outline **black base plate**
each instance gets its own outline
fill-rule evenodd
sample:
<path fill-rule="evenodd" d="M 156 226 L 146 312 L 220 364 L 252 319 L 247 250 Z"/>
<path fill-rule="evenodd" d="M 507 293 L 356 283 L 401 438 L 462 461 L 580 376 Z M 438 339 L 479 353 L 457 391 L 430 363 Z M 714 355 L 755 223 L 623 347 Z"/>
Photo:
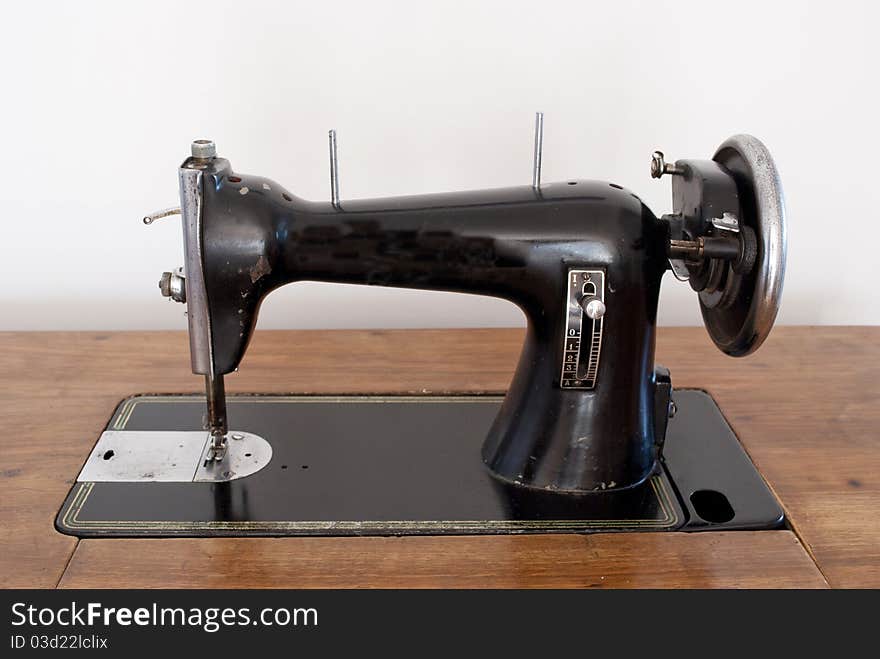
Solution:
<path fill-rule="evenodd" d="M 228 402 L 230 427 L 259 434 L 271 443 L 274 457 L 264 469 L 246 478 L 223 483 L 138 483 L 76 482 L 55 520 L 59 531 L 80 537 L 472 534 L 778 528 L 784 521 L 781 509 L 708 393 L 694 390 L 677 390 L 674 394 L 678 412 L 669 424 L 662 468 L 640 487 L 578 496 L 506 486 L 491 477 L 481 462 L 480 447 L 500 404 L 499 396 L 407 397 L 343 396 L 230 396 Z M 122 401 L 107 429 L 144 430 L 193 430 L 200 429 L 205 400 L 198 396 L 138 396 Z"/>

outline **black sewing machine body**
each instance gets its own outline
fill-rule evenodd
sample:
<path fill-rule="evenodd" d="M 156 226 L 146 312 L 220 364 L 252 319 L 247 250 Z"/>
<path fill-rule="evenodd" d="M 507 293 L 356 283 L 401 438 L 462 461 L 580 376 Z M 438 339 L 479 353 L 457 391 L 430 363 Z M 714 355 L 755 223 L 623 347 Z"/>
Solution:
<path fill-rule="evenodd" d="M 186 303 L 193 373 L 205 376 L 207 412 L 202 431 L 195 419 L 201 398 L 135 397 L 123 402 L 96 445 L 58 517 L 58 529 L 78 535 L 553 532 L 660 529 L 775 528 L 782 522 L 781 510 L 708 394 L 673 390 L 668 370 L 654 364 L 655 330 L 661 281 L 668 269 L 697 292 L 706 327 L 717 347 L 731 356 L 743 356 L 760 347 L 775 320 L 785 266 L 784 206 L 777 171 L 764 145 L 749 136 L 735 136 L 721 145 L 712 160 L 680 160 L 671 166 L 655 151 L 651 174 L 673 176 L 673 214 L 656 217 L 635 194 L 613 183 L 577 180 L 540 184 L 540 116 L 536 129 L 536 173 L 532 186 L 339 203 L 335 175 L 335 133 L 331 132 L 331 203 L 304 201 L 270 179 L 236 173 L 208 141 L 198 141 L 179 171 L 181 206 L 144 219 L 182 215 L 185 267 L 159 282 L 164 296 Z M 508 299 L 523 310 L 529 325 L 518 365 L 505 398 L 233 397 L 233 423 L 247 425 L 229 431 L 224 378 L 242 363 L 263 300 L 274 289 L 301 280 L 472 293 Z M 291 461 L 322 464 L 320 481 L 290 477 Z"/>
<path fill-rule="evenodd" d="M 238 366 L 253 330 L 260 303 L 271 290 L 294 281 L 323 281 L 466 292 L 504 298 L 520 306 L 528 320 L 527 337 L 511 388 L 487 439 L 483 454 L 487 465 L 503 479 L 536 487 L 583 491 L 630 486 L 651 474 L 664 433 L 669 399 L 668 377 L 661 374 L 656 402 L 653 363 L 656 312 L 661 279 L 668 266 L 664 247 L 667 229 L 635 195 L 608 182 L 578 181 L 542 186 L 540 192 L 528 187 L 347 202 L 340 208 L 299 199 L 271 180 L 234 173 L 226 160 L 216 159 L 206 165 L 192 158 L 182 168 L 199 172 L 203 203 L 202 232 L 212 361 L 215 374 L 229 373 Z M 595 380 L 588 389 L 575 386 L 577 372 L 563 378 L 564 358 L 572 339 L 589 346 L 595 333 L 601 344 Z M 594 272 L 607 310 L 599 321 L 583 323 L 584 333 L 569 326 L 569 301 L 579 302 L 584 286 L 582 271 Z M 587 350 L 582 349 L 573 366 L 584 370 Z"/>

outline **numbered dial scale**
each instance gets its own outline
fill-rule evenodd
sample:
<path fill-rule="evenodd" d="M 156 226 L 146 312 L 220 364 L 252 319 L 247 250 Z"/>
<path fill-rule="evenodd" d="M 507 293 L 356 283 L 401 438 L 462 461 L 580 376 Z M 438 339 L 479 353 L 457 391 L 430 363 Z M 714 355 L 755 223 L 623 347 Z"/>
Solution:
<path fill-rule="evenodd" d="M 566 306 L 567 312 L 560 383 L 560 388 L 571 389 L 591 389 L 595 386 L 598 370 L 601 350 L 603 329 L 603 319 L 605 312 L 605 272 L 600 270 L 572 269 L 569 273 Z"/>

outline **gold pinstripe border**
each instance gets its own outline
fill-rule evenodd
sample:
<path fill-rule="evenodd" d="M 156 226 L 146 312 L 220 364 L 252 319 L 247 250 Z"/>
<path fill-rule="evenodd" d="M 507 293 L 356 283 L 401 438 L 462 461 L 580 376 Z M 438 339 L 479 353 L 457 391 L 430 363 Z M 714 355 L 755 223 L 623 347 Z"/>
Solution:
<path fill-rule="evenodd" d="M 61 521 L 64 528 L 71 530 L 91 531 L 179 533 L 203 531 L 227 532 L 246 531 L 253 533 L 337 532 L 344 531 L 364 533 L 448 532 L 511 531 L 555 531 L 574 532 L 607 529 L 637 529 L 648 528 L 663 529 L 676 527 L 681 521 L 666 482 L 659 476 L 653 476 L 650 482 L 662 513 L 659 519 L 603 520 L 471 520 L 309 521 L 241 521 L 86 520 L 79 518 L 94 487 L 94 482 L 80 482 Z M 343 402 L 380 403 L 384 402 L 425 403 L 459 402 L 496 403 L 503 399 L 497 396 L 324 396 L 233 395 L 228 397 L 228 403 L 292 403 L 300 402 L 338 403 Z M 146 403 L 201 402 L 203 398 L 197 395 L 156 396 L 133 396 L 123 402 L 110 425 L 110 429 L 123 430 L 137 405 Z"/>

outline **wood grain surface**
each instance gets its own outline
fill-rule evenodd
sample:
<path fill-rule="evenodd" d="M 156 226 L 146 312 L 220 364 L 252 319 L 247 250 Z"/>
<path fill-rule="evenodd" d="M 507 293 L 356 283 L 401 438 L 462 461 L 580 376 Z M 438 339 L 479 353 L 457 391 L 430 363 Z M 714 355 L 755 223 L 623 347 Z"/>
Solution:
<path fill-rule="evenodd" d="M 639 586 L 660 587 L 721 586 L 880 586 L 880 385 L 875 374 L 880 364 L 880 328 L 780 327 L 757 354 L 739 361 L 725 357 L 712 346 L 702 328 L 663 328 L 658 335 L 658 362 L 671 368 L 674 386 L 705 388 L 712 393 L 786 509 L 794 532 L 488 537 L 80 540 L 54 532 L 53 518 L 85 458 L 119 401 L 134 393 L 198 392 L 202 383 L 190 373 L 185 332 L 92 333 L 0 333 L 0 419 L 9 433 L 0 451 L 0 587 L 172 586 L 405 586 L 526 587 Z M 302 393 L 394 393 L 503 392 L 510 380 L 522 338 L 522 330 L 258 331 L 239 373 L 226 378 L 229 392 Z"/>
<path fill-rule="evenodd" d="M 823 577 L 790 531 L 704 533 L 706 534 L 664 533 L 450 537 L 227 539 L 192 540 L 176 539 L 81 541 L 60 586 L 117 588 L 120 578 L 135 588 L 221 588 L 244 584 L 260 588 L 412 588 L 599 588 L 826 587 Z"/>

